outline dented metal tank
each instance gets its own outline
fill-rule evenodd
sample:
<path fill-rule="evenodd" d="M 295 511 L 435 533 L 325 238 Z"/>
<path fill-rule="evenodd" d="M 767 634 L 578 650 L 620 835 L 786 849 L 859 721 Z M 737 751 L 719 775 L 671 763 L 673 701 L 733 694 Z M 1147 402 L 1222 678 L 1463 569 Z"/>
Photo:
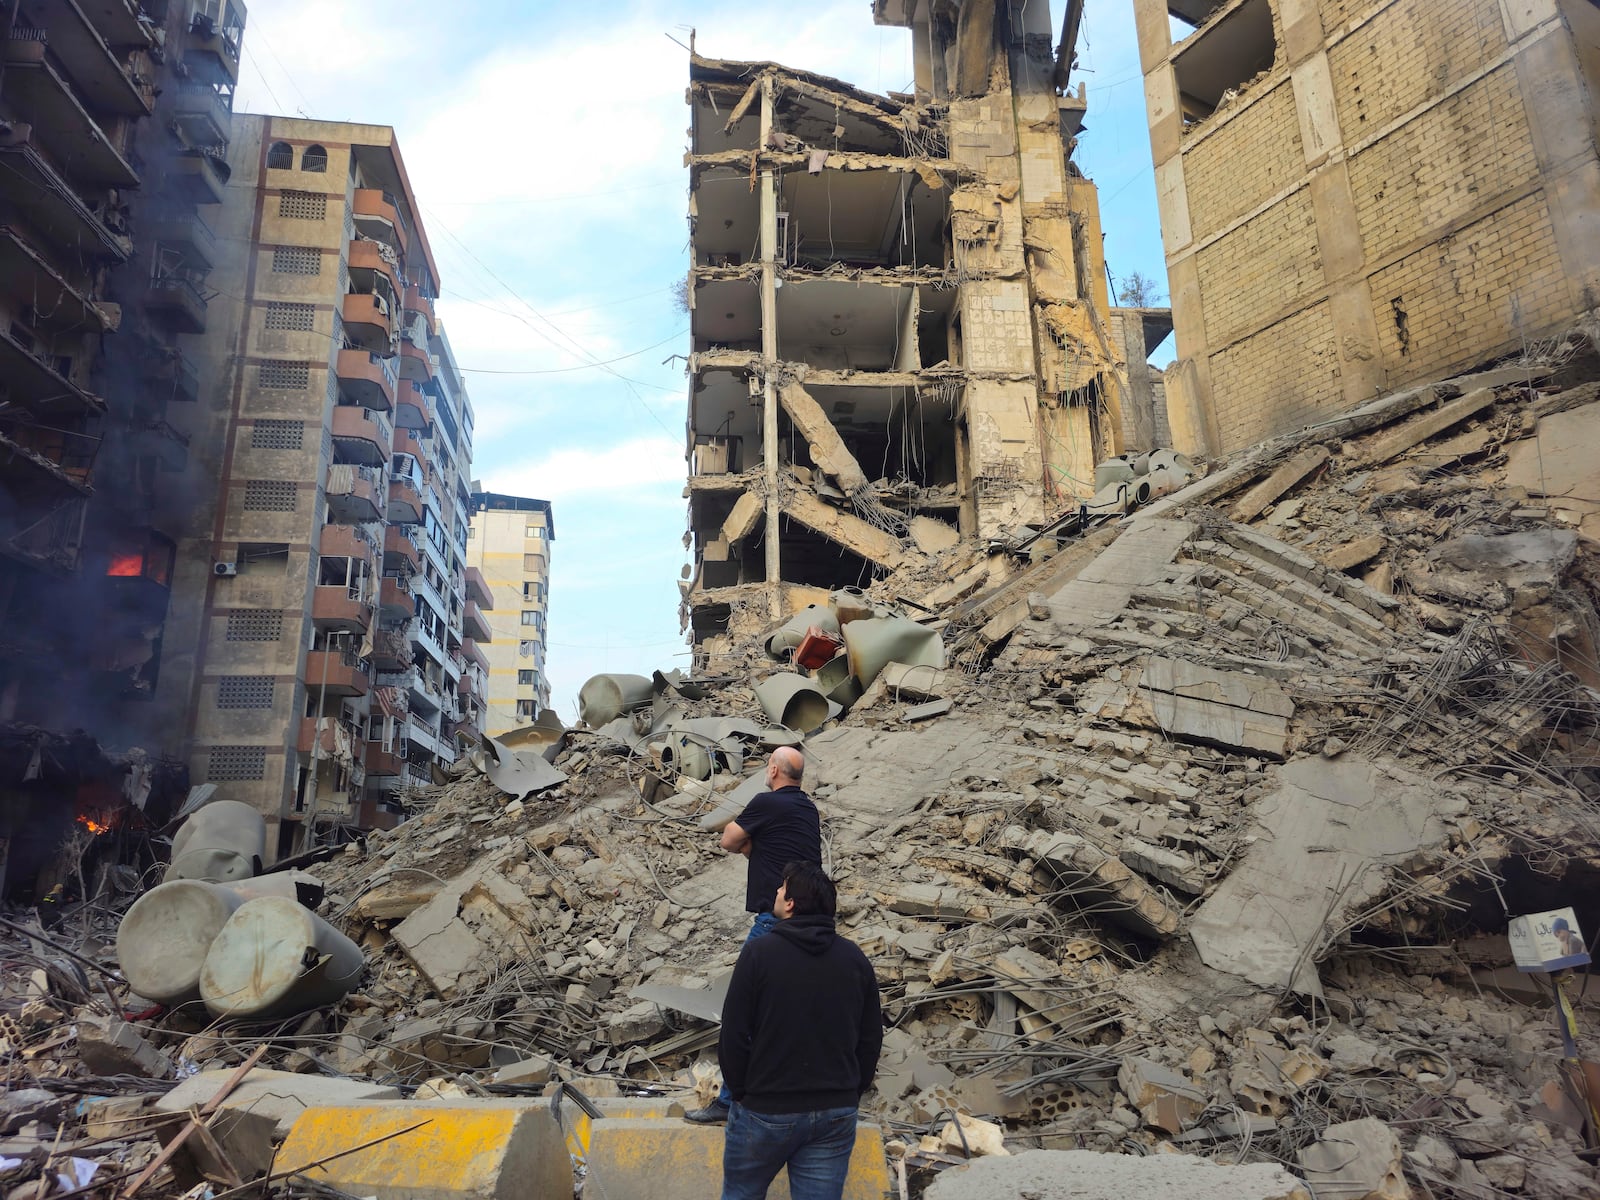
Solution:
<path fill-rule="evenodd" d="M 276 1019 L 337 1002 L 357 985 L 364 967 L 363 955 L 355 943 L 299 903 L 283 897 L 264 897 L 242 903 L 232 914 L 212 942 L 200 972 L 199 991 L 208 1010 L 217 1017 L 241 1019 Z"/>

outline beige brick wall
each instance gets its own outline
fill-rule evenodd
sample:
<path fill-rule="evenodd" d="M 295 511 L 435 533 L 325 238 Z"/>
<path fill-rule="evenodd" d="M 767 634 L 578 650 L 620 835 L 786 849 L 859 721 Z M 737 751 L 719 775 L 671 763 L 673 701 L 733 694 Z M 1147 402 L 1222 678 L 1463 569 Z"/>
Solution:
<path fill-rule="evenodd" d="M 1501 55 L 1508 48 L 1496 0 L 1395 0 L 1358 30 L 1328 50 L 1336 103 L 1346 144 L 1355 144 Z"/>
<path fill-rule="evenodd" d="M 1197 253 L 1198 267 L 1208 343 L 1217 349 L 1296 301 L 1323 289 L 1324 283 L 1310 190 L 1303 188 Z"/>
<path fill-rule="evenodd" d="M 1222 230 L 1306 174 L 1292 87 L 1286 73 L 1270 91 L 1184 150 L 1184 172 L 1194 238 L 1201 239 Z"/>
<path fill-rule="evenodd" d="M 1368 263 L 1380 263 L 1420 236 L 1458 220 L 1485 205 L 1504 190 L 1524 188 L 1537 174 L 1538 166 L 1517 85 L 1515 69 L 1509 63 L 1406 124 L 1351 159 L 1349 171 Z"/>
<path fill-rule="evenodd" d="M 1525 332 L 1533 337 L 1571 313 L 1575 302 L 1560 259 L 1543 194 L 1535 194 L 1415 253 L 1370 278 L 1384 362 L 1393 379 L 1418 378 L 1431 371 L 1463 365 L 1463 348 L 1511 345 Z M 1393 304 L 1397 301 L 1405 314 L 1407 343 L 1403 343 Z"/>
<path fill-rule="evenodd" d="M 1328 304 L 1323 302 L 1293 314 L 1210 358 L 1213 398 L 1227 449 L 1248 445 L 1272 434 L 1332 416 L 1347 407 L 1341 397 L 1334 330 Z"/>

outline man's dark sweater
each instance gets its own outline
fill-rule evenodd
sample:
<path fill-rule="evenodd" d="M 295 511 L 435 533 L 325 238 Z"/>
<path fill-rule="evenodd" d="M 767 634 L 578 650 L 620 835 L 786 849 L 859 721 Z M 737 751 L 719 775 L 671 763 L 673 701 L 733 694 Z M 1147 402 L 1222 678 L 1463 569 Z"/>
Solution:
<path fill-rule="evenodd" d="M 819 813 L 809 797 L 798 785 L 787 785 L 754 796 L 735 820 L 752 841 L 747 870 L 746 910 L 753 913 L 772 911 L 776 892 L 782 881 L 782 869 L 790 862 L 821 863 Z"/>
<path fill-rule="evenodd" d="M 734 1099 L 752 1111 L 778 1114 L 855 1106 L 872 1083 L 883 1036 L 878 990 L 870 962 L 855 944 L 837 934 L 832 916 L 806 915 L 779 921 L 770 934 L 747 943 L 740 955 L 724 1002 L 719 1054 L 724 1080 Z"/>

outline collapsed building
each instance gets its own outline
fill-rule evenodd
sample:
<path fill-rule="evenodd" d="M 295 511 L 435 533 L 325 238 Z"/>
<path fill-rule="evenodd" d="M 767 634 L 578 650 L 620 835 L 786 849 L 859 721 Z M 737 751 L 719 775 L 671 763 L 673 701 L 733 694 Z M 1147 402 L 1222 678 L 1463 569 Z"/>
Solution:
<path fill-rule="evenodd" d="M 966 537 L 991 538 L 1046 519 L 1091 493 L 1095 463 L 1130 446 L 1129 431 L 1154 438 L 1153 388 L 1142 387 L 1143 414 L 1128 410 L 1123 337 L 1111 325 L 1095 190 L 1070 157 L 1086 107 L 1083 95 L 1057 94 L 1071 56 L 1075 11 L 1056 57 L 1047 5 L 908 5 L 879 2 L 876 20 L 910 28 L 917 61 L 915 94 L 876 96 L 835 80 L 777 65 L 690 58 L 691 328 L 688 501 L 694 566 L 684 585 L 684 622 L 702 664 L 729 648 L 729 628 L 748 615 L 758 622 L 805 607 L 812 589 L 861 583 Z"/>

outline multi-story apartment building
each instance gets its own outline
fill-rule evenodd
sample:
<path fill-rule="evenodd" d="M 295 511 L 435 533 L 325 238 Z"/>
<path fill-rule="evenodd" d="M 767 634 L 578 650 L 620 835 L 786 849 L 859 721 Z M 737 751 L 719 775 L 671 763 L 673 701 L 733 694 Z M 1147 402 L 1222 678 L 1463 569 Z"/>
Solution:
<path fill-rule="evenodd" d="M 486 648 L 490 669 L 483 730 L 494 736 L 532 723 L 551 700 L 546 667 L 550 548 L 555 536 L 550 501 L 487 492 L 474 488 L 467 555 L 469 587 L 476 583 L 491 592 L 494 606 L 488 616 L 494 637 Z"/>
<path fill-rule="evenodd" d="M 192 445 L 206 447 L 213 484 L 198 497 L 177 546 L 173 614 L 162 650 L 162 674 L 185 680 L 183 695 L 163 689 L 189 749 L 194 778 L 263 810 L 279 854 L 337 835 L 340 828 L 393 824 L 399 792 L 428 779 L 430 763 L 454 759 L 458 739 L 474 729 L 488 664 L 476 644 L 488 637 L 482 590 L 469 595 L 464 567 L 473 417 L 459 371 L 433 307 L 440 279 L 392 128 L 241 114 L 232 120 L 226 195 L 216 215 L 204 328 L 195 351 L 204 387 L 191 424 Z"/>
<path fill-rule="evenodd" d="M 0 557 L 0 721 L 15 720 L 47 729 L 81 729 L 108 746 L 140 746 L 153 756 L 176 755 L 181 744 L 151 700 L 158 690 L 177 535 L 200 475 L 182 425 L 200 391 L 191 346 L 207 322 L 206 277 L 217 250 L 208 220 L 228 184 L 226 153 L 246 9 L 233 0 L 14 0 L 0 9 Z"/>
<path fill-rule="evenodd" d="M 691 58 L 690 513 L 696 568 L 684 587 L 684 617 L 703 664 L 729 645 L 730 619 L 774 619 L 816 597 L 813 589 L 863 583 L 959 536 L 997 537 L 1065 511 L 1091 492 L 1096 461 L 1123 448 L 1125 373 L 1109 316 L 1096 191 L 1070 158 L 1086 110 L 1083 95 L 1064 94 L 1079 4 L 1068 4 L 1068 29 L 1054 55 L 1048 3 L 875 1 L 875 20 L 912 29 L 915 94 L 879 96 L 835 80 L 771 64 Z"/>

